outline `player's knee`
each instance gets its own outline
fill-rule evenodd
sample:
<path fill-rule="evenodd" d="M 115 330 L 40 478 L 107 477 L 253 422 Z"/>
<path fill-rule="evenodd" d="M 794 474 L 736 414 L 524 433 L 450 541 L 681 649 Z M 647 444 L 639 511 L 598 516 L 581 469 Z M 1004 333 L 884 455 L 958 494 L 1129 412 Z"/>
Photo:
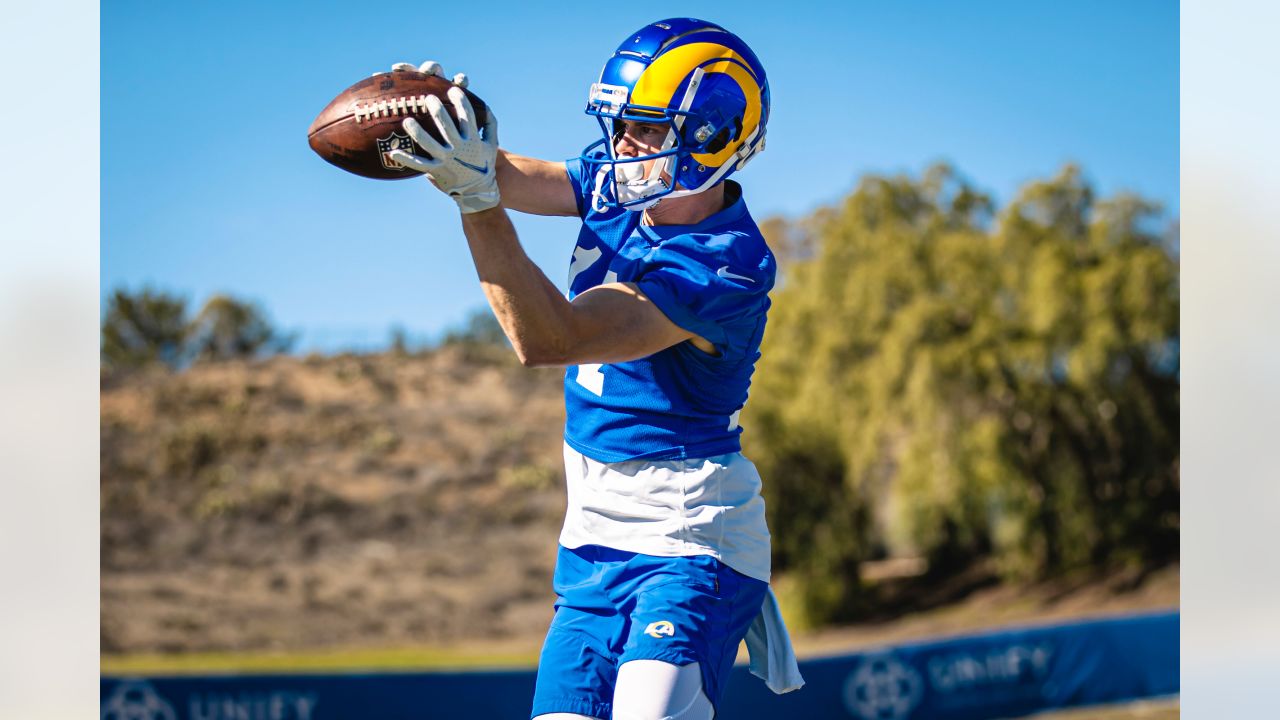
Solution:
<path fill-rule="evenodd" d="M 714 709 L 703 688 L 700 666 L 697 662 L 682 666 L 655 660 L 633 660 L 620 665 L 613 703 L 613 720 L 712 720 Z"/>

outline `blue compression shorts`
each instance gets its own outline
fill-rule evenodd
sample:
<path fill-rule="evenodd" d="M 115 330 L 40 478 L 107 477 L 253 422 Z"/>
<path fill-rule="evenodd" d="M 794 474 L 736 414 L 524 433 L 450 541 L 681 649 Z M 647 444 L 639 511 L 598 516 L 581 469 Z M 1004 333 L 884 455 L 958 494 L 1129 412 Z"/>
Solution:
<path fill-rule="evenodd" d="M 704 693 L 718 709 L 741 640 L 760 609 L 769 584 L 740 574 L 712 556 L 658 557 L 590 545 L 574 549 L 559 548 L 553 586 L 559 597 L 541 655 L 531 717 L 554 712 L 574 713 L 610 719 L 618 666 L 630 660 L 660 660 L 680 666 L 700 662 Z"/>

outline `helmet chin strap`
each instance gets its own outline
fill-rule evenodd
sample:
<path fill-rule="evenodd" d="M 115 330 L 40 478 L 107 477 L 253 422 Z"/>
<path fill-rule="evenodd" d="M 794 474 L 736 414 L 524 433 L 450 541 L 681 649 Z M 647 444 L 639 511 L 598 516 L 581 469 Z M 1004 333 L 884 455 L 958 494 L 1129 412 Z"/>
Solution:
<path fill-rule="evenodd" d="M 646 175 L 641 160 L 622 163 L 612 163 L 613 185 L 614 195 L 617 203 L 629 203 L 642 200 L 669 188 L 668 182 L 663 179 L 664 172 L 669 175 L 668 169 L 675 157 L 669 156 L 655 161 Z M 597 171 L 593 193 L 593 209 L 598 212 L 604 210 L 606 200 L 605 187 L 608 182 L 610 171 L 605 165 Z M 647 201 L 625 206 L 629 211 L 641 211 L 656 204 L 665 194 Z"/>
<path fill-rule="evenodd" d="M 615 176 L 618 181 L 617 188 L 620 203 L 647 198 L 669 188 L 668 183 L 662 179 L 665 167 L 675 158 L 670 156 L 653 162 L 647 176 L 643 170 L 642 162 L 628 163 L 615 167 Z M 657 204 L 662 197 L 655 197 L 650 201 L 628 206 L 627 209 L 633 211 L 641 211 Z"/>
<path fill-rule="evenodd" d="M 648 176 L 644 176 L 642 165 L 638 162 L 614 164 L 612 172 L 615 178 L 613 185 L 614 195 L 617 203 L 627 203 L 644 199 L 668 187 L 666 182 L 661 179 L 663 166 L 669 158 L 665 158 L 655 163 Z M 610 170 L 603 166 L 597 171 L 592 194 L 592 209 L 597 212 L 603 212 L 606 208 L 607 197 L 605 187 L 609 180 Z M 625 206 L 627 210 L 639 212 L 656 204 L 662 197 L 655 197 L 647 201 Z"/>

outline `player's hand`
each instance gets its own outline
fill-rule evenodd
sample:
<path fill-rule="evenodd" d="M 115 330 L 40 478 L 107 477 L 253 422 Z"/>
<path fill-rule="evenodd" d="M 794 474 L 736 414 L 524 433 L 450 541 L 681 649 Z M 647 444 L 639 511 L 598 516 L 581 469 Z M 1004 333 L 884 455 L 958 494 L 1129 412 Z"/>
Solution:
<path fill-rule="evenodd" d="M 438 142 L 422 128 L 416 119 L 408 118 L 402 122 L 402 126 L 415 143 L 431 157 L 425 157 L 398 150 L 388 153 L 391 159 L 403 166 L 425 173 L 435 186 L 452 197 L 463 213 L 475 213 L 497 206 L 500 201 L 496 170 L 496 157 L 498 146 L 497 119 L 490 108 L 483 129 L 477 127 L 473 109 L 463 90 L 469 81 L 464 73 L 458 73 L 452 79 L 453 87 L 446 93 L 460 121 L 455 125 L 440 99 L 427 95 L 427 108 L 445 143 Z M 392 71 L 413 70 L 444 77 L 443 69 L 438 62 L 428 61 L 417 67 L 404 62 L 392 65 Z"/>
<path fill-rule="evenodd" d="M 442 66 L 437 61 L 429 60 L 416 67 L 411 63 L 396 63 L 392 65 L 391 71 L 416 71 L 437 76 L 442 78 L 446 78 Z M 464 88 L 468 87 L 469 79 L 465 73 L 456 73 L 450 81 L 455 85 Z M 381 73 L 373 73 L 376 75 Z"/>

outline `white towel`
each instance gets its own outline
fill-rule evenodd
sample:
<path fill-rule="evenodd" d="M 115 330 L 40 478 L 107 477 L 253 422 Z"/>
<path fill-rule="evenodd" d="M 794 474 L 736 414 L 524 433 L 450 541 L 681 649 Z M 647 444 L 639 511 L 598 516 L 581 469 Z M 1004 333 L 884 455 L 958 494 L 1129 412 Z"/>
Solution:
<path fill-rule="evenodd" d="M 750 672 L 763 680 L 775 694 L 781 694 L 801 688 L 805 683 L 799 671 L 797 660 L 775 596 L 771 588 L 769 588 L 759 613 L 750 626 L 745 638 L 748 650 Z"/>

